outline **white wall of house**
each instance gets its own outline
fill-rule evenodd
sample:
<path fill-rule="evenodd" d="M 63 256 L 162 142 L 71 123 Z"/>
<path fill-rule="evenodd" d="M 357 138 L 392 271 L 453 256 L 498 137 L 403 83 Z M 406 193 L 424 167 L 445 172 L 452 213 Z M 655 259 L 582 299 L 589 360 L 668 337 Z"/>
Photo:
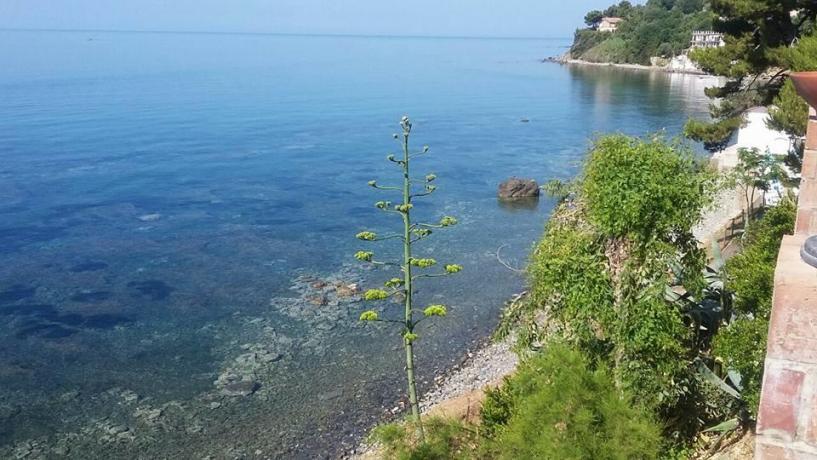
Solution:
<path fill-rule="evenodd" d="M 604 17 L 599 25 L 597 30 L 603 32 L 614 32 L 617 30 L 618 26 L 623 20 L 622 18 L 610 17 Z"/>
<path fill-rule="evenodd" d="M 788 152 L 790 145 L 790 140 L 788 135 L 784 132 L 771 129 L 766 125 L 769 118 L 768 109 L 761 107 L 750 109 L 745 115 L 747 125 L 739 130 L 735 144 L 740 148 L 756 148 L 763 152 L 768 151 L 775 155 L 784 155 Z"/>
<path fill-rule="evenodd" d="M 719 170 L 723 171 L 733 168 L 738 165 L 738 151 L 744 148 L 748 149 L 757 148 L 760 152 L 779 156 L 786 155 L 789 150 L 791 141 L 788 135 L 784 132 L 771 129 L 766 124 L 769 118 L 768 108 L 763 107 L 756 107 L 744 113 L 745 125 L 739 129 L 733 137 L 729 146 L 722 151 L 713 155 L 713 161 Z M 768 204 L 774 204 L 784 193 L 784 187 L 780 184 L 773 184 L 772 191 L 766 193 L 764 198 Z M 792 172 L 788 171 L 789 175 L 794 176 Z"/>
<path fill-rule="evenodd" d="M 715 154 L 713 158 L 720 170 L 729 169 L 736 166 L 738 162 L 738 150 L 745 148 L 749 149 L 756 148 L 761 152 L 768 152 L 775 155 L 786 155 L 790 146 L 790 139 L 786 133 L 768 128 L 766 123 L 769 118 L 768 110 L 764 107 L 756 107 L 744 113 L 745 125 L 739 129 L 728 146 L 722 151 Z"/>

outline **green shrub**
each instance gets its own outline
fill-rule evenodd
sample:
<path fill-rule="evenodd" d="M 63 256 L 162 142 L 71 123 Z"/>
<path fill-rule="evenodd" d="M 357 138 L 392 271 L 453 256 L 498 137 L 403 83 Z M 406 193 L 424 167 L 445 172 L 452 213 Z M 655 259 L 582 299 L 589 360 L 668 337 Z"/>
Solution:
<path fill-rule="evenodd" d="M 779 205 L 767 210 L 763 217 L 750 228 L 742 252 L 729 260 L 726 265 L 727 281 L 726 287 L 735 294 L 735 308 L 741 312 L 767 316 L 770 309 L 773 287 L 773 276 L 780 245 L 783 235 L 792 233 L 796 214 L 796 205 L 792 199 L 783 199 Z"/>
<path fill-rule="evenodd" d="M 750 414 L 755 416 L 757 412 L 762 381 L 767 340 L 768 324 L 768 318 L 761 317 L 753 319 L 742 315 L 718 333 L 714 341 L 713 350 L 715 354 L 722 357 L 727 368 L 739 372 L 741 376 L 742 391 L 741 395 Z"/>
<path fill-rule="evenodd" d="M 691 394 L 693 369 L 690 365 L 698 353 L 692 329 L 685 324 L 686 314 L 679 305 L 665 300 L 665 290 L 680 275 L 687 290 L 696 297 L 702 292 L 705 258 L 691 233 L 691 227 L 698 221 L 714 187 L 713 175 L 691 156 L 688 150 L 660 140 L 643 140 L 614 135 L 599 139 L 589 155 L 582 178 L 577 183 L 559 189 L 572 190 L 551 217 L 544 236 L 534 249 L 528 268 L 530 279 L 530 301 L 516 306 L 505 315 L 505 320 L 516 320 L 522 323 L 520 339 L 524 345 L 534 345 L 555 334 L 584 352 L 592 359 L 606 362 L 611 366 L 616 386 L 639 394 L 643 403 L 665 414 Z"/>
<path fill-rule="evenodd" d="M 586 166 L 583 191 L 587 204 L 589 218 L 604 234 L 612 237 L 633 236 L 646 240 L 657 236 L 661 238 L 677 231 L 688 232 L 699 220 L 704 209 L 708 203 L 708 191 L 714 184 L 713 175 L 704 173 L 704 166 L 696 159 L 688 148 L 656 140 L 647 141 L 620 135 L 602 137 L 596 142 Z"/>
<path fill-rule="evenodd" d="M 690 334 L 683 321 L 683 315 L 663 299 L 659 291 L 637 300 L 618 324 L 619 329 L 616 334 L 618 340 L 617 355 L 613 357 L 617 365 L 614 370 L 621 387 L 639 395 L 641 402 L 659 407 L 674 406 L 680 400 L 688 395 L 692 377 L 689 362 L 694 354 L 689 338 Z"/>
<path fill-rule="evenodd" d="M 384 458 L 399 460 L 463 460 L 475 458 L 478 441 L 475 430 L 459 421 L 439 418 L 429 418 L 422 423 L 425 430 L 425 442 L 419 441 L 414 423 L 410 421 L 403 424 L 395 423 L 378 426 L 372 433 L 371 440 L 380 443 L 383 448 Z"/>
<path fill-rule="evenodd" d="M 784 199 L 776 206 L 767 210 L 763 217 L 752 225 L 742 251 L 726 263 L 727 278 L 726 287 L 734 293 L 734 302 L 737 318 L 718 332 L 713 344 L 713 354 L 723 360 L 726 367 L 741 374 L 743 390 L 742 396 L 751 415 L 756 416 L 762 380 L 774 284 L 774 274 L 781 241 L 784 235 L 792 233 L 796 214 L 796 203 L 791 199 Z"/>
<path fill-rule="evenodd" d="M 577 227 L 568 222 L 567 226 L 556 218 L 549 223 L 546 233 L 534 250 L 529 267 L 531 298 L 533 305 L 547 305 L 552 315 L 569 329 L 567 335 L 588 350 L 603 347 L 607 337 L 600 327 L 614 321 L 612 305 L 614 300 L 611 281 L 606 270 L 606 259 L 595 234 Z"/>
<path fill-rule="evenodd" d="M 602 367 L 593 370 L 588 359 L 579 352 L 560 344 L 551 344 L 542 352 L 523 363 L 515 376 L 507 381 L 505 389 L 489 393 L 483 414 L 483 423 L 485 431 L 494 434 L 489 448 L 494 458 L 507 459 L 646 459 L 657 457 L 660 444 L 660 426 L 654 422 L 646 410 L 633 403 L 634 399 L 630 393 L 621 394 L 616 388 L 609 371 Z M 492 409 L 498 407 L 511 416 L 496 417 Z"/>

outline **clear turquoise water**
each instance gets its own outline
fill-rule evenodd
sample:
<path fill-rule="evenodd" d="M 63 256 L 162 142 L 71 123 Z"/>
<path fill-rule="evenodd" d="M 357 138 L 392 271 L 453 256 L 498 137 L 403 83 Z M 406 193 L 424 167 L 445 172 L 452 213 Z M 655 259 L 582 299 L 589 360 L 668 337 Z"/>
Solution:
<path fill-rule="evenodd" d="M 381 197 L 365 185 L 369 179 L 395 177 L 384 156 L 395 148 L 391 137 L 402 114 L 413 116 L 416 145 L 430 144 L 433 153 L 415 167 L 439 175 L 439 192 L 416 208 L 421 217 L 457 216 L 462 224 L 422 245 L 421 253 L 463 264 L 466 272 L 452 281 L 426 283 L 419 289 L 420 302 L 448 302 L 451 314 L 421 330 L 419 369 L 424 386 L 494 328 L 503 301 L 524 287 L 524 280 L 498 263 L 494 252 L 520 266 L 542 229 L 553 203 L 544 197 L 536 206 L 503 207 L 495 198 L 496 184 L 513 174 L 543 181 L 574 176 L 592 135 L 609 130 L 641 135 L 661 130 L 676 135 L 686 118 L 706 113 L 703 78 L 600 68 L 571 68 L 539 62 L 544 57 L 562 53 L 568 40 L 445 39 L 200 34 L 0 31 L 0 194 L 0 458 L 22 451 L 78 458 L 188 457 L 256 457 L 311 458 L 335 455 L 401 400 L 402 362 L 397 331 L 358 325 L 356 318 L 365 305 L 335 295 L 315 280 L 374 286 L 391 276 L 389 272 L 360 270 L 350 256 L 361 247 L 352 235 L 365 228 L 386 229 L 392 223 L 371 207 Z M 257 392 L 244 398 L 223 396 L 215 379 L 239 368 L 261 346 L 270 358 L 251 369 Z"/>

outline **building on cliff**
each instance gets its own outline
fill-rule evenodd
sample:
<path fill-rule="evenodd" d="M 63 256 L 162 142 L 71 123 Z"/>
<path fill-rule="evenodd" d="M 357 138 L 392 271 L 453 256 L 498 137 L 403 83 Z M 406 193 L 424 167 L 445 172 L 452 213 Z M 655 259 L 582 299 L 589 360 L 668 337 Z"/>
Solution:
<path fill-rule="evenodd" d="M 697 30 L 692 32 L 691 45 L 691 49 L 702 48 L 715 48 L 724 46 L 724 34 L 712 31 L 705 31 Z"/>
<path fill-rule="evenodd" d="M 618 28 L 620 24 L 625 19 L 618 17 L 603 17 L 601 21 L 598 26 L 597 30 L 601 32 L 615 32 Z"/>

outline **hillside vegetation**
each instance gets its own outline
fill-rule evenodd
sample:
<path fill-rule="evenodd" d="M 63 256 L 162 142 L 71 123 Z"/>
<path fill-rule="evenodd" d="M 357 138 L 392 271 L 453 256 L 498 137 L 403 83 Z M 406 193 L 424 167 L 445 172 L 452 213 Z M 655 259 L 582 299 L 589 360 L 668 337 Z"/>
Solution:
<path fill-rule="evenodd" d="M 417 438 L 411 423 L 382 426 L 375 434 L 388 458 L 417 459 L 683 459 L 716 449 L 724 439 L 751 431 L 757 412 L 771 302 L 773 273 L 782 235 L 792 232 L 796 205 L 788 197 L 749 225 L 741 253 L 725 263 L 714 248 L 711 263 L 691 232 L 726 181 L 684 145 L 654 137 L 643 139 L 609 134 L 596 140 L 588 155 L 581 174 L 572 183 L 550 182 L 545 189 L 560 200 L 531 256 L 528 267 L 529 294 L 524 302 L 512 303 L 504 313 L 497 335 L 515 334 L 521 358 L 520 368 L 497 389 L 487 390 L 479 424 L 442 419 L 428 422 L 425 442 Z"/>
<path fill-rule="evenodd" d="M 645 5 L 633 5 L 626 0 L 603 11 L 590 11 L 585 18 L 588 28 L 577 30 L 570 51 L 571 58 L 594 62 L 627 63 L 649 65 L 651 57 L 662 57 L 669 58 L 680 54 L 689 47 L 692 31 L 711 29 L 714 17 L 709 7 L 709 0 L 648 0 Z M 616 32 L 604 32 L 595 30 L 602 16 L 620 17 L 624 19 Z"/>

